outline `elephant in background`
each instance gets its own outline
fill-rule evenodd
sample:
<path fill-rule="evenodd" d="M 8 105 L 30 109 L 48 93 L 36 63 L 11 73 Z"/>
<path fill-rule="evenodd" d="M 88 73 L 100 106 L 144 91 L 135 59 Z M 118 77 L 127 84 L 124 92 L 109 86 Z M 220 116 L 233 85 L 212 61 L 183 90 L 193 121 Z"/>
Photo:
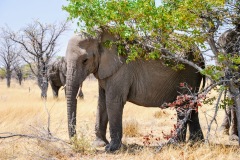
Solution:
<path fill-rule="evenodd" d="M 224 54 L 240 54 L 240 25 L 234 29 L 230 29 L 224 32 L 219 38 L 218 43 L 220 48 Z M 238 139 L 237 120 L 235 107 L 234 105 L 232 106 L 228 106 L 223 121 L 221 125 L 220 130 L 223 130 L 225 134 L 229 134 L 229 139 L 232 140 L 238 140 Z M 239 71 L 240 73 L 240 69 L 239 67 Z M 229 92 L 228 95 L 230 95 Z"/>
<path fill-rule="evenodd" d="M 68 123 L 69 136 L 72 137 L 76 134 L 76 109 L 77 105 L 76 96 L 78 89 L 87 76 L 92 72 L 97 79 L 99 86 L 99 92 L 95 131 L 96 137 L 95 144 L 100 145 L 106 145 L 105 150 L 108 151 L 114 151 L 119 149 L 122 143 L 122 119 L 123 109 L 126 102 L 127 101 L 146 107 L 159 107 L 165 103 L 173 102 L 180 93 L 186 93 L 186 91 L 179 87 L 180 82 L 185 82 L 192 87 L 192 92 L 197 92 L 199 89 L 201 81 L 203 77 L 196 69 L 186 64 L 184 70 L 175 71 L 170 67 L 165 65 L 162 60 L 145 60 L 140 58 L 126 64 L 126 57 L 117 54 L 117 46 L 113 45 L 109 48 L 104 45 L 106 41 L 115 41 L 116 37 L 106 31 L 102 31 L 97 37 L 92 37 L 86 34 L 82 33 L 73 36 L 69 41 L 66 53 L 67 67 L 66 93 L 67 101 Z M 190 118 L 187 123 L 181 129 L 181 134 L 178 135 L 178 139 L 183 142 L 186 138 L 186 134 L 187 124 L 189 125 L 190 136 L 189 139 L 193 141 L 203 140 L 203 134 L 200 125 L 197 111 L 192 111 Z M 109 122 L 111 143 L 109 143 L 106 137 L 106 131 L 108 122 Z M 178 121 L 185 118 L 177 111 Z M 194 59 L 193 54 L 188 54 L 190 61 Z M 198 63 L 200 63 L 204 65 L 203 61 Z"/>
<path fill-rule="evenodd" d="M 63 86 L 65 86 L 66 82 L 66 78 L 67 66 L 66 61 L 64 57 L 61 57 L 55 61 L 48 67 L 47 74 L 49 81 L 50 84 L 52 88 L 53 96 L 55 98 L 59 97 L 58 96 L 59 89 Z M 84 98 L 84 96 L 82 92 L 82 90 L 81 89 L 78 96 L 82 99 Z M 65 91 L 65 96 L 66 94 L 66 89 Z"/>
<path fill-rule="evenodd" d="M 235 106 L 227 106 L 229 107 L 225 106 L 227 107 L 225 115 L 222 123 L 220 127 L 220 130 L 224 132 L 222 133 L 229 135 L 229 140 L 238 140 L 238 136 L 237 123 L 236 111 L 234 107 Z"/>

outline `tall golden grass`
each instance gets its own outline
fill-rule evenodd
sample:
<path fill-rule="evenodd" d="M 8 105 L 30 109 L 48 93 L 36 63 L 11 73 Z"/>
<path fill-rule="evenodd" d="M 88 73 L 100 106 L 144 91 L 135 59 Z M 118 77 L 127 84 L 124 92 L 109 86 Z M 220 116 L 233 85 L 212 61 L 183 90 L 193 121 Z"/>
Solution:
<path fill-rule="evenodd" d="M 169 133 L 176 121 L 175 111 L 170 109 L 162 110 L 158 108 L 149 108 L 141 107 L 128 102 L 125 106 L 123 118 L 124 130 L 123 143 L 127 145 L 127 151 L 123 151 L 116 154 L 106 154 L 103 148 L 91 149 L 91 144 L 94 139 L 94 128 L 96 109 L 97 105 L 98 91 L 97 81 L 93 79 L 88 79 L 83 83 L 84 100 L 78 100 L 77 117 L 77 133 L 82 136 L 77 140 L 82 140 L 80 144 L 86 147 L 87 152 L 79 152 L 70 145 L 60 142 L 50 142 L 38 139 L 14 137 L 4 139 L 0 139 L 0 159 L 47 159 L 51 158 L 56 159 L 135 159 L 204 159 L 210 160 L 211 159 L 240 159 L 239 150 L 237 146 L 237 142 L 230 142 L 227 135 L 221 135 L 218 131 L 218 127 L 220 126 L 224 112 L 223 110 L 219 110 L 216 123 L 213 124 L 210 134 L 210 144 L 198 144 L 194 145 L 186 144 L 181 144 L 177 146 L 170 145 L 165 147 L 159 152 L 154 152 L 153 146 L 157 146 L 161 142 L 166 142 L 163 138 L 162 132 Z M 24 81 L 21 87 L 16 82 L 12 82 L 11 88 L 6 88 L 6 81 L 0 81 L 0 133 L 10 132 L 11 133 L 31 135 L 39 135 L 47 130 L 48 124 L 48 115 L 45 108 L 46 106 L 50 114 L 50 130 L 53 136 L 68 142 L 66 103 L 64 92 L 60 90 L 59 99 L 53 99 L 50 85 L 46 102 L 40 98 L 40 90 L 34 81 Z M 199 111 L 201 126 L 206 137 L 208 124 L 214 112 L 214 106 L 203 106 Z M 143 137 L 151 133 L 153 136 L 149 148 L 143 145 L 144 140 Z M 216 92 L 208 96 L 217 96 Z M 160 136 L 160 142 L 154 139 Z M 109 140 L 109 131 L 106 136 Z"/>

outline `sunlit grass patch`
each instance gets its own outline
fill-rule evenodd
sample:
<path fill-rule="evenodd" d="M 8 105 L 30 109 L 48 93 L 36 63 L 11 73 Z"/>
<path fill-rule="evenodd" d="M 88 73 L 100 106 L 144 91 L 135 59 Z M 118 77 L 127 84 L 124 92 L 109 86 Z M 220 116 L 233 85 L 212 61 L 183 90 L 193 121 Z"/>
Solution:
<path fill-rule="evenodd" d="M 123 134 L 128 137 L 135 137 L 139 135 L 139 129 L 140 127 L 138 121 L 134 119 L 130 119 L 128 120 L 124 120 L 123 123 Z"/>
<path fill-rule="evenodd" d="M 156 118 L 161 118 L 165 117 L 169 115 L 169 113 L 163 110 L 158 110 L 160 111 L 156 111 L 153 116 Z"/>

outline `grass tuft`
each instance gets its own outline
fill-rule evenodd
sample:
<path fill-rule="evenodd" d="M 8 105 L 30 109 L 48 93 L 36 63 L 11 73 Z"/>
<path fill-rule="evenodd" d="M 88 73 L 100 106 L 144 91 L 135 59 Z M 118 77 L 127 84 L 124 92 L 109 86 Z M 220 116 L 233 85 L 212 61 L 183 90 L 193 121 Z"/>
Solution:
<path fill-rule="evenodd" d="M 137 137 L 139 134 L 139 124 L 135 119 L 131 119 L 129 120 L 125 120 L 123 123 L 123 134 L 128 137 Z"/>
<path fill-rule="evenodd" d="M 71 140 L 72 148 L 75 153 L 87 154 L 92 152 L 94 150 L 91 147 L 90 140 L 86 138 L 86 136 L 82 133 L 81 132 L 80 137 L 78 137 L 75 135 Z"/>
<path fill-rule="evenodd" d="M 161 118 L 165 117 L 169 115 L 170 114 L 165 111 L 161 110 L 160 111 L 156 111 L 153 116 L 156 118 Z"/>

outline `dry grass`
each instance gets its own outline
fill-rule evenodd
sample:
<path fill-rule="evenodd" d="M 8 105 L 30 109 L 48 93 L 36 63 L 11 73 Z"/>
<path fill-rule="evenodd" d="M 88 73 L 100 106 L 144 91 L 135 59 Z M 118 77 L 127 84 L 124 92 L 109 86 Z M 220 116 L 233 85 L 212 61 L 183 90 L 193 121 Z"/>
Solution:
<path fill-rule="evenodd" d="M 169 115 L 166 111 L 162 110 L 158 110 L 160 111 L 156 111 L 153 116 L 156 118 L 160 118 L 165 117 Z"/>
<path fill-rule="evenodd" d="M 127 151 L 123 151 L 117 154 L 108 154 L 104 152 L 104 148 L 92 149 L 91 144 L 94 139 L 94 128 L 96 108 L 97 104 L 98 91 L 97 81 L 88 79 L 83 83 L 83 89 L 85 100 L 78 100 L 77 119 L 77 128 L 78 136 L 75 141 L 75 145 L 69 145 L 59 142 L 49 142 L 35 139 L 19 138 L 18 137 L 5 139 L 0 139 L 0 159 L 75 159 L 130 159 L 135 160 L 146 159 L 150 160 L 157 159 L 208 159 L 206 160 L 215 159 L 240 159 L 239 149 L 236 146 L 237 142 L 229 142 L 228 136 L 219 134 L 217 128 L 222 121 L 223 111 L 219 112 L 217 119 L 218 124 L 214 123 L 212 129 L 210 139 L 212 145 L 200 144 L 192 146 L 187 144 L 176 146 L 170 146 L 164 147 L 162 151 L 157 153 L 154 152 L 154 146 L 158 146 L 158 142 L 153 139 L 160 136 L 162 142 L 166 141 L 162 137 L 162 132 L 169 133 L 176 121 L 175 111 L 167 109 L 164 111 L 158 108 L 147 108 L 137 106 L 131 103 L 127 103 L 124 110 L 124 132 L 123 143 L 127 145 Z M 51 117 L 50 129 L 53 135 L 62 139 L 68 141 L 66 109 L 66 103 L 63 91 L 60 91 L 60 97 L 56 100 L 52 98 L 51 88 L 49 88 L 48 94 L 48 98 L 46 102 L 40 99 L 40 91 L 34 81 L 25 81 L 21 87 L 15 81 L 10 88 L 6 88 L 5 81 L 0 81 L 0 133 L 6 132 L 39 135 L 41 131 L 46 130 L 47 124 L 47 114 L 44 107 L 46 105 L 50 113 Z M 205 135 L 207 132 L 207 124 L 206 117 L 209 122 L 214 112 L 213 106 L 205 106 L 200 109 L 199 113 L 201 125 Z M 149 134 L 150 132 L 153 136 L 152 144 L 148 147 L 143 147 L 143 136 Z M 216 93 L 213 93 L 209 96 L 216 96 Z M 109 131 L 106 136 L 109 140 Z"/>
<path fill-rule="evenodd" d="M 133 119 L 129 119 L 131 120 L 127 120 L 123 121 L 123 134 L 127 137 L 135 137 L 139 135 L 139 122 L 138 124 L 137 120 Z"/>

